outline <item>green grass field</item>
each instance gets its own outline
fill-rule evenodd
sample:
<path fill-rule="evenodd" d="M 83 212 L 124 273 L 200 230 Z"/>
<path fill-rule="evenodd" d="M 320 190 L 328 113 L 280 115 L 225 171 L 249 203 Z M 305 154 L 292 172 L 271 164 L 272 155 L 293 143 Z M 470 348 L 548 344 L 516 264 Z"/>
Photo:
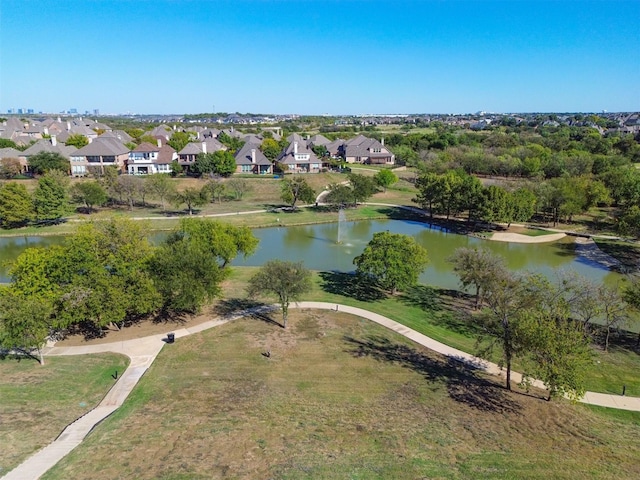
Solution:
<path fill-rule="evenodd" d="M 55 439 L 67 425 L 97 405 L 115 382 L 111 375 L 117 370 L 122 373 L 128 363 L 128 358 L 115 354 L 60 357 L 46 357 L 44 367 L 30 359 L 17 360 L 8 358 L 0 361 L 0 445 L 0 476 L 16 466 L 29 456 Z"/>
<path fill-rule="evenodd" d="M 459 479 L 551 478 L 570 479 L 635 478 L 640 475 L 640 414 L 619 415 L 566 402 L 547 402 L 534 395 L 505 391 L 490 378 L 467 371 L 371 322 L 335 312 L 293 311 L 287 331 L 275 325 L 267 318 L 247 318 L 183 339 L 164 349 L 122 408 L 97 427 L 84 442 L 42 478 L 49 480 L 125 478 L 148 479 L 274 478 L 283 479 L 405 479 L 428 478 Z M 269 349 L 271 358 L 261 355 Z"/>

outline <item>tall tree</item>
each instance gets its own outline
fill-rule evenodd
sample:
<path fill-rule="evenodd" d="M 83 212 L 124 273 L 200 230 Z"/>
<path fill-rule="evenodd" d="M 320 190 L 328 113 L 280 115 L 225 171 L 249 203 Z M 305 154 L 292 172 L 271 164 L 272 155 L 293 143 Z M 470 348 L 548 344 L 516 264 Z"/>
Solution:
<path fill-rule="evenodd" d="M 354 203 L 360 203 L 365 202 L 378 190 L 373 179 L 374 178 L 363 175 L 351 173 L 348 177 L 353 193 Z"/>
<path fill-rule="evenodd" d="M 471 286 L 475 288 L 475 305 L 477 309 L 482 303 L 484 292 L 495 279 L 495 277 L 503 275 L 506 269 L 502 258 L 493 254 L 489 250 L 483 249 L 462 247 L 455 250 L 453 255 L 448 260 L 453 266 L 453 270 L 459 278 L 461 286 L 465 289 Z"/>
<path fill-rule="evenodd" d="M 52 312 L 52 305 L 42 297 L 25 296 L 18 294 L 10 288 L 2 287 L 0 291 L 0 349 L 18 352 L 33 356 L 33 351 L 37 351 L 37 357 L 41 365 L 45 365 L 42 351 L 50 331 L 50 320 Z"/>
<path fill-rule="evenodd" d="M 171 137 L 167 143 L 177 152 L 181 151 L 191 140 L 191 136 L 188 132 L 184 132 L 176 131 L 171 136 Z M 150 143 L 155 144 L 155 139 Z"/>
<path fill-rule="evenodd" d="M 250 297 L 262 296 L 272 294 L 277 296 L 282 310 L 283 328 L 287 328 L 288 310 L 290 302 L 298 300 L 304 294 L 310 291 L 312 287 L 311 276 L 311 272 L 305 268 L 302 262 L 297 263 L 279 260 L 270 260 L 264 264 L 256 274 L 249 280 L 248 293 Z"/>
<path fill-rule="evenodd" d="M 282 200 L 294 208 L 298 200 L 299 200 L 305 203 L 311 203 L 315 201 L 316 196 L 315 192 L 308 184 L 305 178 L 301 176 L 293 176 L 291 179 L 287 178 L 283 178 L 281 185 L 281 196 Z"/>
<path fill-rule="evenodd" d="M 204 205 L 208 200 L 208 192 L 206 186 L 198 190 L 196 187 L 188 187 L 182 191 L 175 193 L 173 196 L 174 203 L 178 206 L 182 205 L 186 205 L 189 216 L 192 215 L 194 207 Z"/>
<path fill-rule="evenodd" d="M 101 184 L 96 181 L 84 181 L 86 182 L 76 183 L 71 189 L 71 193 L 73 201 L 84 204 L 87 209 L 91 211 L 97 206 L 102 206 L 107 202 L 108 196 Z"/>
<path fill-rule="evenodd" d="M 435 173 L 428 173 L 419 177 L 416 181 L 416 186 L 418 193 L 413 200 L 416 203 L 424 210 L 429 209 L 430 217 L 433 218 L 436 200 L 440 197 L 439 189 L 441 188 L 441 183 L 439 180 L 439 176 Z"/>
<path fill-rule="evenodd" d="M 41 175 L 51 170 L 59 170 L 68 175 L 70 168 L 70 161 L 58 153 L 50 152 L 41 152 L 28 158 L 29 169 L 35 174 Z"/>
<path fill-rule="evenodd" d="M 277 141 L 272 138 L 265 138 L 261 144 L 260 149 L 263 153 L 267 159 L 271 160 L 272 162 L 276 160 L 281 150 L 281 149 Z"/>
<path fill-rule="evenodd" d="M 427 251 L 411 237 L 406 235 L 387 232 L 375 233 L 372 239 L 365 248 L 362 254 L 354 258 L 353 262 L 357 268 L 356 273 L 374 280 L 378 285 L 394 294 L 398 291 L 414 285 L 417 281 L 419 275 L 424 269 L 428 262 Z"/>
<path fill-rule="evenodd" d="M 54 170 L 41 177 L 38 181 L 38 185 L 33 194 L 34 208 L 36 219 L 48 221 L 57 221 L 69 213 L 69 199 L 67 191 L 68 185 L 68 177 L 58 171 Z"/>
<path fill-rule="evenodd" d="M 175 193 L 175 186 L 168 174 L 155 174 L 147 177 L 145 181 L 147 182 L 151 193 L 157 197 L 161 202 L 162 210 L 165 210 L 165 201 Z"/>
<path fill-rule="evenodd" d="M 383 188 L 385 193 L 388 187 L 394 184 L 398 181 L 398 177 L 389 169 L 381 169 L 374 177 L 375 184 Z"/>
<path fill-rule="evenodd" d="M 29 193 L 24 185 L 14 182 L 10 182 L 0 186 L 0 225 L 5 228 L 16 228 L 24 225 L 33 218 L 33 201 Z"/>

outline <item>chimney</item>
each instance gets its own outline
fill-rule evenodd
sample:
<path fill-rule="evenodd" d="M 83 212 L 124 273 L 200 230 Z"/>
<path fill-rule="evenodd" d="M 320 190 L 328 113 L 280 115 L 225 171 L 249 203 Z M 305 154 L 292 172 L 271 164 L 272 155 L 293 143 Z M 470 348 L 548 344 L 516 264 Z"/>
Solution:
<path fill-rule="evenodd" d="M 57 140 L 56 135 L 52 135 L 51 138 L 51 142 L 52 146 L 56 146 L 57 144 Z"/>
<path fill-rule="evenodd" d="M 177 127 L 175 126 L 177 125 L 173 125 L 173 130 L 175 131 Z"/>
<path fill-rule="evenodd" d="M 381 145 L 384 146 L 384 137 L 382 137 L 381 140 Z"/>
<path fill-rule="evenodd" d="M 45 135 L 49 135 L 49 132 L 47 127 L 45 127 L 43 128 L 43 132 Z"/>
<path fill-rule="evenodd" d="M 157 145 L 160 149 L 162 146 L 162 142 L 160 138 L 158 138 L 157 141 Z"/>
<path fill-rule="evenodd" d="M 297 154 L 298 152 L 298 142 L 294 142 L 294 154 Z"/>
<path fill-rule="evenodd" d="M 71 129 L 71 122 L 69 121 L 67 121 L 67 131 L 70 131 Z"/>
<path fill-rule="evenodd" d="M 198 139 L 199 141 L 200 137 L 200 133 L 198 130 L 196 133 L 196 139 Z"/>
<path fill-rule="evenodd" d="M 61 118 L 59 115 L 57 118 L 57 122 L 60 123 L 61 123 Z"/>
<path fill-rule="evenodd" d="M 251 161 L 252 163 L 256 163 L 256 151 L 255 149 L 251 149 Z"/>
<path fill-rule="evenodd" d="M 207 153 L 207 147 L 206 142 L 202 142 L 202 153 L 205 154 Z"/>

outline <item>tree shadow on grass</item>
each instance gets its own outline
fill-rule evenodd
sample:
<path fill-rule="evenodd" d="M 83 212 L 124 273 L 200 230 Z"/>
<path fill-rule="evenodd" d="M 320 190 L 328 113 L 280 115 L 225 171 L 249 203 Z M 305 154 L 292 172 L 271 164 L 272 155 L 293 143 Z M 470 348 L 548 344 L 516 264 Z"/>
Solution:
<path fill-rule="evenodd" d="M 444 327 L 450 330 L 470 337 L 482 333 L 470 313 L 474 305 L 473 296 L 455 290 L 441 289 L 423 285 L 416 285 L 406 290 L 398 299 L 407 305 L 417 307 L 430 314 L 429 318 L 430 323 Z"/>
<path fill-rule="evenodd" d="M 386 294 L 370 281 L 354 274 L 332 271 L 330 272 L 320 272 L 320 276 L 323 282 L 321 287 L 325 292 L 348 297 L 361 301 L 372 302 L 385 298 Z"/>
<path fill-rule="evenodd" d="M 449 397 L 454 400 L 481 411 L 503 414 L 508 413 L 518 413 L 520 405 L 510 398 L 506 390 L 481 376 L 477 365 L 466 363 L 459 359 L 447 358 L 443 360 L 436 359 L 407 345 L 395 343 L 382 336 L 369 336 L 361 340 L 346 335 L 344 339 L 348 346 L 347 352 L 356 357 L 369 357 L 378 361 L 394 363 L 417 372 L 430 382 L 443 382 L 446 386 Z"/>
<path fill-rule="evenodd" d="M 275 320 L 273 316 L 280 310 L 271 304 L 256 301 L 251 299 L 235 298 L 221 300 L 214 305 L 212 309 L 213 313 L 218 316 L 224 318 L 229 318 L 247 312 L 244 316 L 281 327 L 282 325 L 279 321 Z"/>

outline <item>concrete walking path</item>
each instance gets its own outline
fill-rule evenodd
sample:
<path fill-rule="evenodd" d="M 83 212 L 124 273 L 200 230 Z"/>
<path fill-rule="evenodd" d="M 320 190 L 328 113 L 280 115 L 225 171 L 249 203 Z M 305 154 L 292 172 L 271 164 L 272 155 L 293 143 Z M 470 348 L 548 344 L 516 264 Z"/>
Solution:
<path fill-rule="evenodd" d="M 37 480 L 77 446 L 95 426 L 114 412 L 123 403 L 140 379 L 151 365 L 165 344 L 166 335 L 161 334 L 130 340 L 103 344 L 68 347 L 48 347 L 44 354 L 48 356 L 75 355 L 109 352 L 124 354 L 130 358 L 129 366 L 97 407 L 67 426 L 53 442 L 39 451 L 1 478 L 5 480 Z M 497 365 L 437 341 L 386 317 L 364 309 L 338 304 L 322 302 L 298 302 L 290 305 L 290 308 L 330 310 L 346 313 L 365 318 L 400 334 L 429 349 L 491 374 L 504 377 L 505 371 Z M 640 398 L 588 392 L 579 402 L 592 405 L 640 412 Z M 278 309 L 278 306 L 265 306 L 247 310 L 231 316 L 212 320 L 191 327 L 174 330 L 175 338 L 180 338 L 207 330 L 253 313 L 262 313 Z M 517 383 L 522 380 L 522 374 L 511 371 L 511 380 Z M 544 389 L 544 384 L 538 380 L 533 380 L 532 385 Z"/>

